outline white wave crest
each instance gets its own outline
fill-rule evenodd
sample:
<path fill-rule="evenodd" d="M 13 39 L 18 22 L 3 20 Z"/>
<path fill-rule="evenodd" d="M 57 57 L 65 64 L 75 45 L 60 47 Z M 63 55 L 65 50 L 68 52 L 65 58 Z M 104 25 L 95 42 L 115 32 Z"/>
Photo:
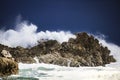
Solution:
<path fill-rule="evenodd" d="M 99 41 L 103 46 L 107 46 L 110 51 L 111 51 L 111 55 L 117 60 L 117 62 L 106 65 L 106 67 L 78 67 L 80 68 L 65 67 L 48 64 L 38 63 L 37 58 L 33 58 L 37 61 L 37 64 L 25 64 L 19 63 L 19 74 L 16 76 L 27 77 L 36 77 L 40 79 L 41 80 L 120 80 L 120 46 L 117 45 L 112 43 L 107 42 L 105 39 L 100 37 L 101 36 L 96 36 L 94 35 Z M 13 47 L 20 46 L 25 47 L 32 46 L 30 47 L 37 45 L 37 41 L 44 39 L 51 40 L 56 40 L 61 43 L 69 40 L 69 38 L 75 38 L 75 34 L 74 36 L 71 32 L 59 31 L 47 31 L 49 30 L 37 32 L 37 26 L 31 23 L 31 24 L 26 23 L 28 22 L 22 22 L 17 24 L 15 28 L 16 29 L 10 29 L 5 31 L 3 30 L 4 29 L 0 30 L 0 44 L 9 45 L 7 46 Z"/>
<path fill-rule="evenodd" d="M 120 46 L 117 45 L 113 43 L 107 42 L 104 38 L 99 36 L 94 36 L 100 41 L 98 42 L 103 44 L 101 45 L 108 47 L 108 48 L 110 51 L 110 55 L 114 55 L 113 56 L 116 60 L 116 62 L 106 65 L 106 66 L 113 67 L 120 67 Z"/>
<path fill-rule="evenodd" d="M 56 40 L 61 43 L 64 42 L 68 41 L 70 37 L 71 38 L 75 38 L 75 34 L 74 36 L 71 32 L 67 31 L 66 32 L 64 31 L 50 31 L 46 30 L 45 32 L 43 31 L 37 32 L 37 28 L 38 28 L 37 26 L 31 23 L 29 24 L 25 21 L 23 22 L 22 22 L 16 25 L 16 29 L 15 30 L 11 29 L 10 29 L 6 31 L 0 30 L 0 43 L 11 47 L 21 46 L 26 48 L 27 47 L 32 46 L 30 47 L 37 45 L 37 42 L 42 39 L 52 40 Z"/>

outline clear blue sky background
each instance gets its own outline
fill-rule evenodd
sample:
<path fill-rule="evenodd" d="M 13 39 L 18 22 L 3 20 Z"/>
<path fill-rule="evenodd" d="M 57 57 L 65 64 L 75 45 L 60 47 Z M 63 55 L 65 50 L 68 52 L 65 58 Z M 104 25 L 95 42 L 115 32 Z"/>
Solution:
<path fill-rule="evenodd" d="M 85 31 L 93 33 L 99 32 L 104 34 L 108 36 L 108 40 L 120 45 L 120 5 L 120 1 L 118 0 L 0 0 L 0 27 L 6 27 L 6 29 L 11 28 L 12 28 L 16 18 L 16 16 L 21 15 L 22 15 L 23 19 L 27 20 L 38 26 L 40 26 L 39 27 L 38 31 L 43 30 L 43 31 L 48 30 L 54 31 L 59 30 L 69 30 L 74 33 L 77 32 Z"/>

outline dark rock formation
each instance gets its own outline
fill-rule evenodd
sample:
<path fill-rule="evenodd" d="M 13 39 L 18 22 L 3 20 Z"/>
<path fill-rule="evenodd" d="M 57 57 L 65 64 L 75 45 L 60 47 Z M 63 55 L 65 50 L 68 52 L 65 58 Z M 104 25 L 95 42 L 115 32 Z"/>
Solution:
<path fill-rule="evenodd" d="M 111 62 L 115 62 L 116 60 L 110 54 L 110 49 L 109 51 L 107 47 L 104 47 L 98 43 L 100 42 L 91 35 L 86 34 L 88 33 L 82 32 L 84 33 L 78 33 L 74 35 L 76 35 L 76 39 L 71 38 L 68 42 L 64 42 L 61 44 L 59 43 L 55 40 L 40 41 L 37 43 L 39 44 L 31 48 L 24 48 L 20 47 L 12 48 L 6 46 L 0 45 L 0 51 L 1 49 L 5 49 L 9 51 L 11 51 L 10 52 L 17 62 L 30 63 L 35 63 L 34 57 L 37 57 L 39 60 L 39 62 L 42 62 L 50 64 L 55 64 L 65 66 L 71 66 L 75 67 L 82 66 L 104 66 L 105 64 L 109 64 Z"/>
<path fill-rule="evenodd" d="M 8 76 L 12 74 L 17 74 L 18 72 L 18 66 L 17 62 L 14 61 L 10 59 L 0 57 L 0 76 L 3 77 Z"/>
<path fill-rule="evenodd" d="M 2 51 L 0 54 L 0 77 L 3 77 L 8 76 L 12 74 L 17 74 L 18 72 L 18 66 L 17 61 L 16 63 L 12 57 L 12 55 L 8 52 L 9 51 L 3 50 Z"/>

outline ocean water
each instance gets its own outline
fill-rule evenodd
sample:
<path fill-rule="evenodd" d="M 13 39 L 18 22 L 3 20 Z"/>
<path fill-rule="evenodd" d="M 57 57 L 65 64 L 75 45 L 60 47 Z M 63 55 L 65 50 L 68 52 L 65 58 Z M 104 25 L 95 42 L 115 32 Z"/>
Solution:
<path fill-rule="evenodd" d="M 103 46 L 107 46 L 111 51 L 111 55 L 115 56 L 114 57 L 117 61 L 117 62 L 109 64 L 108 64 L 104 67 L 101 66 L 97 67 L 69 67 L 61 66 L 50 64 L 38 63 L 38 62 L 37 58 L 33 58 L 37 61 L 37 63 L 31 64 L 27 64 L 19 63 L 19 74 L 17 75 L 12 75 L 7 78 L 8 79 L 2 79 L 5 80 L 120 80 L 120 47 L 114 44 L 106 42 L 105 40 L 98 38 L 101 44 L 102 42 Z"/>
<path fill-rule="evenodd" d="M 68 67 L 60 66 L 49 64 L 39 63 L 41 64 L 25 64 L 19 63 L 19 66 L 20 70 L 18 75 L 14 75 L 10 76 L 7 80 L 120 80 L 120 68 L 104 67 L 78 67 L 80 68 L 72 67 Z"/>
<path fill-rule="evenodd" d="M 6 78 L 0 78 L 0 80 L 120 80 L 120 47 L 112 43 L 107 42 L 102 38 L 98 37 L 100 36 L 95 36 L 99 41 L 99 42 L 103 44 L 103 46 L 107 46 L 110 51 L 111 51 L 111 56 L 112 54 L 117 61 L 117 62 L 109 64 L 108 64 L 104 67 L 101 66 L 97 67 L 69 67 L 61 66 L 50 64 L 38 63 L 38 62 L 37 58 L 33 58 L 37 61 L 37 63 L 31 64 L 27 64 L 19 63 L 19 74 L 17 75 L 12 75 Z M 6 45 L 10 47 L 14 47 L 18 46 L 27 47 L 32 46 L 30 47 L 37 45 L 37 41 L 43 39 L 52 40 L 56 40 L 61 43 L 70 39 L 68 38 L 75 38 L 75 35 L 70 32 L 62 31 L 47 31 L 49 30 L 43 31 L 37 31 L 38 26 L 37 26 L 31 23 L 29 24 L 28 25 L 27 21 L 21 21 L 23 22 L 19 23 L 15 26 L 14 25 L 15 29 L 11 29 L 4 31 L 6 30 L 0 30 L 0 44 L 2 44 Z"/>

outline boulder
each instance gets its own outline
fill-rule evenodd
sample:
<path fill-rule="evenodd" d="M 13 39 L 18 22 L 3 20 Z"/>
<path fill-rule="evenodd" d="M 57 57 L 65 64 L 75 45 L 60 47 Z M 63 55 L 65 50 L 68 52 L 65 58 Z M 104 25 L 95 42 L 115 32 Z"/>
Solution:
<path fill-rule="evenodd" d="M 14 59 L 10 53 L 10 52 L 6 50 L 2 50 L 1 55 L 3 57 L 14 60 Z"/>
<path fill-rule="evenodd" d="M 11 58 L 13 56 L 8 52 L 10 51 L 4 50 L 3 49 L 1 53 L 3 57 L 7 58 Z"/>
<path fill-rule="evenodd" d="M 15 59 L 11 57 L 13 56 L 9 53 L 10 52 L 6 50 L 2 50 L 2 52 L 0 54 L 0 77 L 4 77 L 8 76 L 12 74 L 17 74 L 18 72 L 18 63 L 13 60 Z"/>
<path fill-rule="evenodd" d="M 8 76 L 12 74 L 18 74 L 18 66 L 17 62 L 16 62 L 12 60 L 7 58 L 0 57 L 0 77 L 3 77 Z"/>

